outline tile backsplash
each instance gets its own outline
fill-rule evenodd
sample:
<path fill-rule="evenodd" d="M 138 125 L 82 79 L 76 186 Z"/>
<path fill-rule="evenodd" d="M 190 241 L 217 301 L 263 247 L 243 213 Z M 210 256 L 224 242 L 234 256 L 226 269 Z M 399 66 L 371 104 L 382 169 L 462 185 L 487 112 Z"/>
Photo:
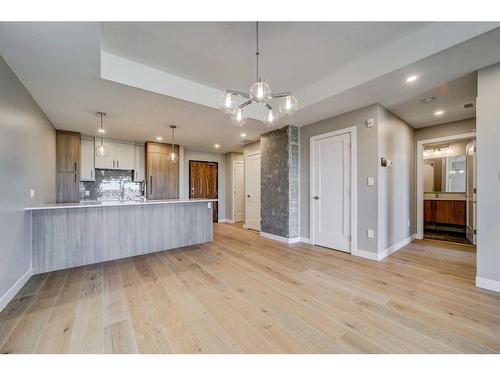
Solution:
<path fill-rule="evenodd" d="M 144 198 L 143 183 L 141 182 L 133 182 L 133 171 L 129 170 L 121 170 L 95 169 L 95 181 L 88 181 L 80 182 L 80 200 L 104 201 L 125 200 L 136 200 Z"/>

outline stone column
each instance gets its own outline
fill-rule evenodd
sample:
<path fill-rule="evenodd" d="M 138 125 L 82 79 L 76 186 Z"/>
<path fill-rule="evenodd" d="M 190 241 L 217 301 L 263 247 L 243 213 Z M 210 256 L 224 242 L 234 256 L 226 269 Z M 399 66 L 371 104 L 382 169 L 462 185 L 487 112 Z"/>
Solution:
<path fill-rule="evenodd" d="M 299 203 L 298 199 L 299 189 L 299 145 L 298 128 L 294 126 L 287 126 L 261 135 L 261 231 L 289 239 L 299 237 Z"/>

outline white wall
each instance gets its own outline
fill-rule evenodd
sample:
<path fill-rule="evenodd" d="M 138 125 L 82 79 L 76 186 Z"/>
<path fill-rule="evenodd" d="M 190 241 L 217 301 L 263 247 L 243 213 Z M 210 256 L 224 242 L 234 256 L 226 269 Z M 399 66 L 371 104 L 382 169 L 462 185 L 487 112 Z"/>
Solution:
<path fill-rule="evenodd" d="M 22 286 L 22 277 L 31 269 L 31 239 L 30 214 L 24 212 L 24 207 L 43 203 L 51 203 L 55 201 L 55 130 L 49 121 L 28 92 L 7 65 L 0 56 L 0 236 L 1 240 L 0 253 L 0 311 L 13 295 L 18 287 Z M 30 199 L 30 188 L 35 189 L 35 199 Z"/>
<path fill-rule="evenodd" d="M 189 197 L 189 160 L 200 161 L 218 162 L 218 189 L 219 199 L 218 214 L 219 220 L 225 219 L 226 209 L 226 159 L 224 154 L 196 151 L 183 148 L 183 164 L 182 166 L 183 170 L 180 175 L 181 181 L 180 197 Z"/>
<path fill-rule="evenodd" d="M 477 122 L 477 261 L 477 285 L 486 288 L 500 291 L 500 250 L 498 232 L 500 225 L 500 102 L 500 63 L 479 71 L 478 75 Z"/>
<path fill-rule="evenodd" d="M 415 213 L 416 209 L 415 192 L 415 132 L 413 128 L 383 107 L 378 105 L 378 161 L 383 157 L 393 162 L 391 167 L 383 167 L 378 163 L 378 250 L 379 254 L 412 236 L 416 231 Z"/>

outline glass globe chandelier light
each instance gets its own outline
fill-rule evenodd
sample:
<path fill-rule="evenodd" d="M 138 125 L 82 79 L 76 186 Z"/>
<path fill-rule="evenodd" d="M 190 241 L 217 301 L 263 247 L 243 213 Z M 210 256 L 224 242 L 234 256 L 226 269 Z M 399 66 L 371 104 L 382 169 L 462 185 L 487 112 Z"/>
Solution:
<path fill-rule="evenodd" d="M 269 84 L 262 80 L 259 73 L 259 58 L 260 54 L 259 47 L 259 23 L 256 21 L 256 81 L 250 88 L 249 93 L 228 89 L 219 99 L 219 108 L 225 113 L 231 115 L 232 122 L 237 126 L 242 126 L 245 124 L 247 117 L 242 109 L 254 103 L 261 104 L 266 107 L 266 114 L 263 122 L 268 126 L 272 126 L 278 122 L 280 116 L 290 115 L 296 111 L 298 107 L 298 100 L 289 92 L 272 94 Z"/>
<path fill-rule="evenodd" d="M 175 163 L 177 163 L 177 162 L 179 158 L 178 154 L 175 152 L 174 137 L 174 132 L 177 126 L 175 125 L 170 125 L 170 127 L 172 130 L 172 147 L 171 151 L 169 155 L 169 160 Z"/>
<path fill-rule="evenodd" d="M 106 158 L 109 154 L 109 150 L 104 146 L 103 141 L 103 136 L 102 136 L 104 132 L 103 125 L 103 117 L 107 114 L 103 112 L 97 112 L 97 115 L 100 116 L 100 127 L 99 131 L 100 135 L 100 143 L 96 146 L 95 151 L 95 156 L 98 158 Z"/>

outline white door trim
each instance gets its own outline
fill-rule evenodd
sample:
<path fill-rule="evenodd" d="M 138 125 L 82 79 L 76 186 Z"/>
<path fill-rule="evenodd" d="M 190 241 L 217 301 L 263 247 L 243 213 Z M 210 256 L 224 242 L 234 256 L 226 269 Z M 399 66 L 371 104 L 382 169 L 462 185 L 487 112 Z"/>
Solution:
<path fill-rule="evenodd" d="M 466 133 L 442 137 L 423 140 L 417 142 L 416 153 L 417 169 L 416 174 L 417 194 L 416 198 L 417 200 L 416 204 L 417 212 L 417 226 L 416 239 L 423 239 L 423 204 L 424 192 L 423 169 L 423 165 L 424 161 L 423 156 L 424 145 L 434 143 L 453 141 L 458 141 L 468 139 L 475 139 L 477 135 L 474 131 L 470 133 Z"/>
<path fill-rule="evenodd" d="M 244 185 L 245 189 L 244 193 L 245 203 L 245 215 L 244 228 L 247 229 L 247 223 L 248 211 L 247 213 L 248 208 L 246 203 L 247 193 L 247 182 L 246 177 L 247 167 L 246 163 L 247 159 L 248 158 L 252 156 L 261 155 L 261 151 L 258 151 L 254 152 L 248 153 L 244 155 Z"/>
<path fill-rule="evenodd" d="M 243 176 L 244 184 L 243 199 L 245 202 L 245 187 L 246 189 L 245 180 L 245 165 L 244 160 L 233 160 L 232 163 L 232 189 L 231 194 L 232 198 L 232 216 L 231 218 L 232 222 L 235 222 L 236 211 L 235 206 L 235 175 L 234 171 L 235 165 L 239 165 L 243 166 Z M 246 214 L 246 204 L 245 206 L 245 216 Z M 243 222 L 245 222 L 246 218 L 244 218 Z"/>
<path fill-rule="evenodd" d="M 315 226 L 314 221 L 314 206 L 311 201 L 314 188 L 314 176 L 315 168 L 313 156 L 313 142 L 319 140 L 344 134 L 350 134 L 351 152 L 351 169 L 350 173 L 351 179 L 350 183 L 351 187 L 351 202 L 350 206 L 351 210 L 351 242 L 350 251 L 351 255 L 357 255 L 357 126 L 353 126 L 348 128 L 338 130 L 310 137 L 310 198 L 310 238 L 311 244 L 315 245 L 314 230 Z"/>

